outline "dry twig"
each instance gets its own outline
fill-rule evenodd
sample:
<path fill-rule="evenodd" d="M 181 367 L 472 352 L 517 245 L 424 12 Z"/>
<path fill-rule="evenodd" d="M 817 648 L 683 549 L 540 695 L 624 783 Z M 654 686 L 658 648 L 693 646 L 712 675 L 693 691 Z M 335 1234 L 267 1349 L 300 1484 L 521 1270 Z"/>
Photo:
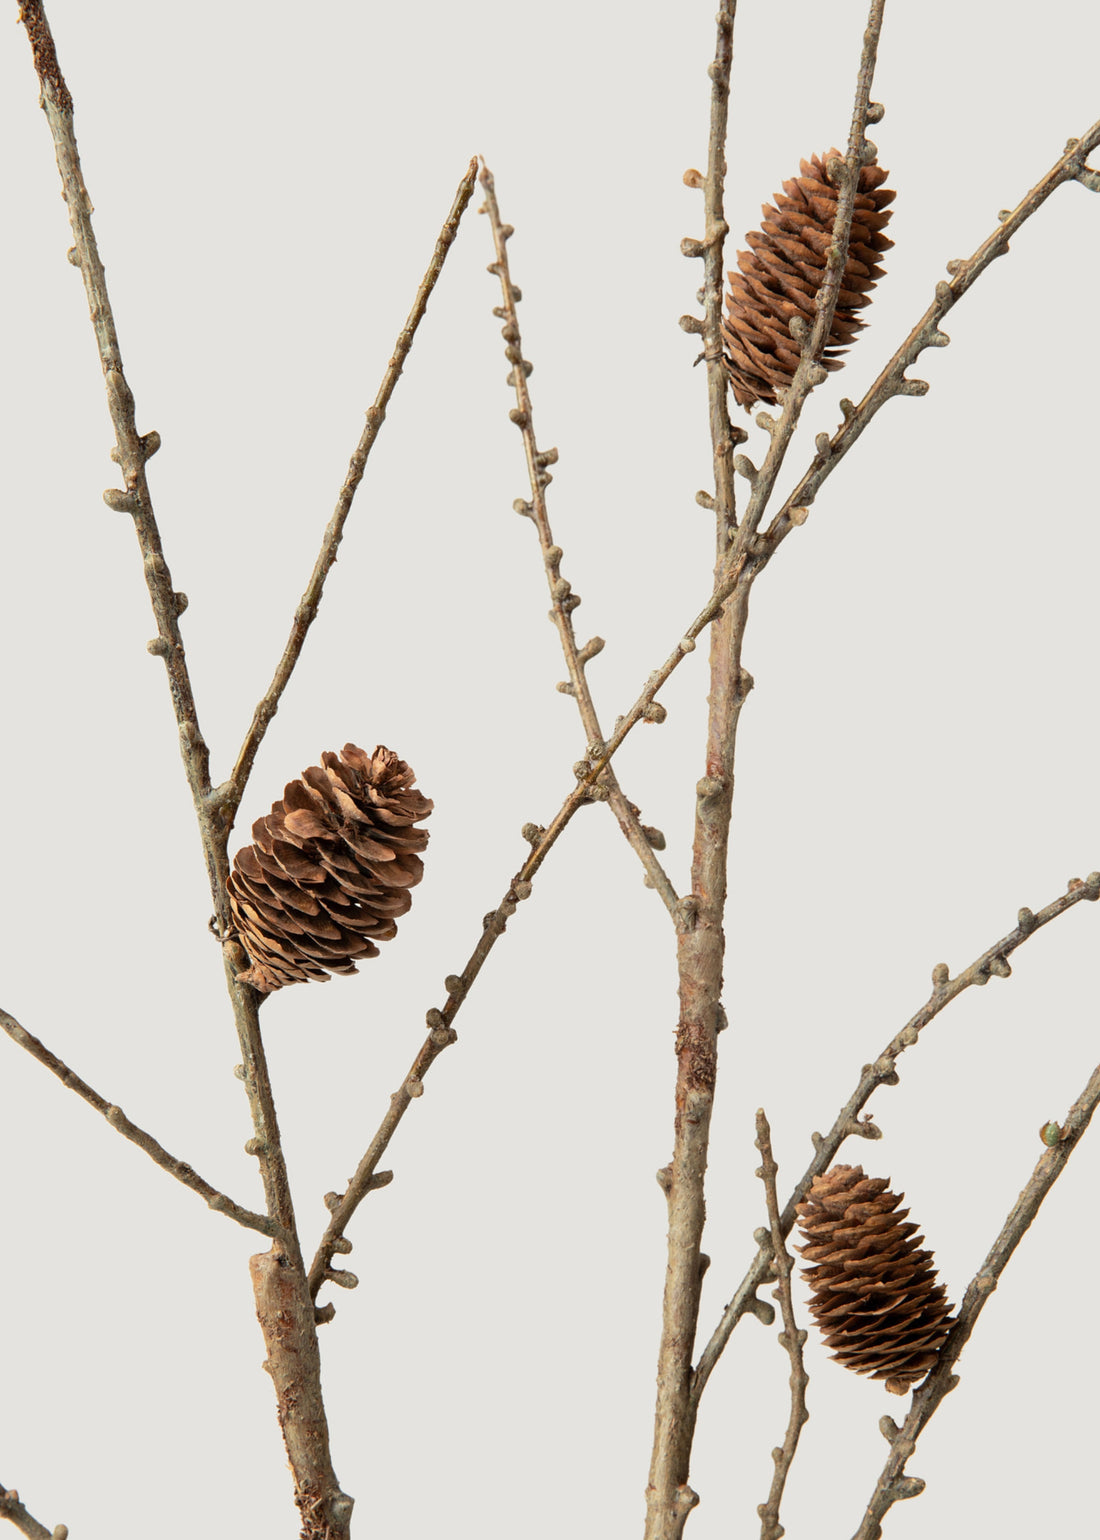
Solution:
<path fill-rule="evenodd" d="M 281 1233 L 272 1218 L 245 1209 L 200 1177 L 190 1165 L 171 1155 L 149 1134 L 129 1120 L 119 1107 L 110 1103 L 73 1072 L 68 1066 L 6 1011 L 0 1010 L 0 1024 L 10 1038 L 51 1071 L 61 1082 L 104 1116 L 113 1128 L 144 1151 L 156 1164 L 204 1199 L 208 1207 L 233 1219 L 236 1223 L 270 1237 Z"/>
<path fill-rule="evenodd" d="M 6 1489 L 0 1483 L 0 1516 L 9 1520 L 29 1540 L 68 1540 L 68 1527 L 62 1523 L 50 1531 L 30 1514 L 20 1500 L 18 1491 L 14 1489 Z"/>
<path fill-rule="evenodd" d="M 386 415 L 386 410 L 402 372 L 430 297 L 473 191 L 477 168 L 477 158 L 471 160 L 437 239 L 429 265 L 420 284 L 411 309 L 395 345 L 373 404 L 366 412 L 366 424 L 353 455 L 306 589 L 295 611 L 290 635 L 268 690 L 258 704 L 230 778 L 215 794 L 231 817 L 237 810 L 258 750 L 301 653 L 305 638 L 318 612 L 326 577 L 334 564 L 352 502 L 365 470 L 367 461 Z"/>
<path fill-rule="evenodd" d="M 905 1476 L 905 1466 L 915 1450 L 918 1439 L 946 1395 L 960 1383 L 953 1369 L 1004 1269 L 1087 1128 L 1100 1099 L 1100 1066 L 1096 1067 L 1058 1132 L 1057 1142 L 1045 1148 L 1027 1184 L 1019 1196 L 978 1272 L 969 1284 L 955 1322 L 934 1370 L 914 1394 L 908 1416 L 900 1430 L 892 1418 L 884 1417 L 879 1425 L 892 1448 L 853 1540 L 880 1540 L 883 1516 L 895 1502 L 919 1495 L 925 1488 L 923 1479 Z"/>
<path fill-rule="evenodd" d="M 879 1131 L 869 1119 L 861 1121 L 858 1116 L 878 1086 L 899 1084 L 897 1061 L 905 1050 L 916 1044 L 923 1029 L 966 989 L 987 984 L 991 977 L 1009 978 L 1011 971 L 1007 959 L 1030 936 L 1080 902 L 1100 900 L 1100 871 L 1093 871 L 1085 880 L 1072 879 L 1065 893 L 1036 913 L 1026 908 L 1019 910 L 1017 927 L 987 949 L 953 979 L 944 963 L 933 969 L 933 990 L 928 999 L 871 1064 L 864 1065 L 858 1083 L 827 1135 L 813 1134 L 815 1155 L 790 1196 L 781 1215 L 782 1235 L 789 1235 L 797 1217 L 796 1206 L 809 1189 L 814 1177 L 829 1169 L 846 1138 L 853 1136 L 879 1138 Z M 693 1377 L 692 1400 L 696 1408 L 708 1380 L 737 1322 L 746 1312 L 758 1314 L 757 1290 L 766 1279 L 770 1258 L 770 1247 L 762 1244 L 702 1354 Z"/>
<path fill-rule="evenodd" d="M 512 282 L 506 246 L 514 228 L 501 222 L 492 173 L 485 165 L 479 179 L 486 195 L 482 211 L 489 215 L 496 256 L 488 270 L 500 279 L 503 303 L 493 313 L 505 323 L 502 328 L 510 370 L 508 381 L 514 388 L 518 405 L 509 415 L 522 433 L 531 493 L 530 501 L 516 500 L 514 510 L 530 517 L 536 526 L 552 604 L 550 617 L 557 628 L 569 677 L 557 686 L 560 692 L 575 697 L 586 736 L 587 753 L 599 754 L 603 747 L 603 735 L 587 679 L 586 664 L 604 648 L 603 638 L 596 637 L 578 648 L 571 616 L 581 600 L 561 574 L 562 549 L 553 540 L 546 502 L 546 487 L 553 478 L 547 467 L 557 462 L 558 450 L 539 451 L 535 438 L 528 378 L 533 367 L 524 356 L 516 306 L 522 293 Z M 641 860 L 649 885 L 656 889 L 674 919 L 680 916 L 680 900 L 633 808 L 609 766 L 592 785 L 592 794 L 605 796 L 625 836 Z M 663 720 L 664 712 L 656 708 L 651 720 Z"/>
<path fill-rule="evenodd" d="M 779 1512 L 786 1481 L 798 1444 L 802 1427 L 809 1418 L 805 1394 L 808 1381 L 802 1350 L 807 1338 L 807 1331 L 798 1327 L 794 1312 L 791 1283 L 792 1259 L 786 1247 L 780 1216 L 776 1186 L 777 1167 L 773 1157 L 769 1124 L 762 1108 L 756 1112 L 757 1146 L 762 1156 L 762 1164 L 757 1173 L 765 1185 L 769 1228 L 756 1233 L 760 1243 L 769 1245 L 778 1283 L 774 1295 L 780 1302 L 783 1324 L 778 1340 L 790 1358 L 790 1413 L 782 1447 L 773 1448 L 772 1456 L 775 1467 L 768 1500 L 758 1508 L 761 1525 L 761 1540 L 781 1540 L 785 1530 L 779 1521 Z"/>

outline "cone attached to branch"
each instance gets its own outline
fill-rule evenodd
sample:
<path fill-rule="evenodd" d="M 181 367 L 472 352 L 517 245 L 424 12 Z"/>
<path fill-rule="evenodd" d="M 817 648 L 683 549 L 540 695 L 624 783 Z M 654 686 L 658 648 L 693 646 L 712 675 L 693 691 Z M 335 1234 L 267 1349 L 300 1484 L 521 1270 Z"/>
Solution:
<path fill-rule="evenodd" d="M 764 205 L 762 228 L 745 236 L 751 250 L 738 252 L 738 272 L 731 272 L 722 329 L 730 381 L 737 403 L 749 410 L 757 400 L 775 404 L 777 388 L 789 386 L 800 360 L 800 346 L 790 333 L 791 319 L 801 318 L 809 328 L 814 324 L 816 297 L 824 279 L 838 200 L 838 187 L 827 167 L 838 151 L 801 161 L 801 175 L 785 182 L 773 205 Z M 856 317 L 884 270 L 877 261 L 894 243 L 883 234 L 895 193 L 883 186 L 888 173 L 873 161 L 860 170 L 847 258 L 834 317 L 820 362 L 828 371 L 843 367 L 843 353 L 865 323 Z"/>
<path fill-rule="evenodd" d="M 429 833 L 414 826 L 432 811 L 433 804 L 414 788 L 415 774 L 395 753 L 379 745 L 371 755 L 349 742 L 340 753 L 323 752 L 321 766 L 313 766 L 286 786 L 282 800 L 252 826 L 253 842 L 236 853 L 227 888 L 233 921 L 251 965 L 239 978 L 264 994 L 291 983 L 357 972 L 356 960 L 379 955 L 376 943 L 396 935 L 396 919 L 411 907 L 410 889 L 421 880 L 424 866 L 416 853 L 426 848 Z"/>
<path fill-rule="evenodd" d="M 905 1195 L 888 1191 L 888 1179 L 867 1178 L 859 1166 L 836 1165 L 813 1181 L 808 1196 L 798 1204 L 799 1225 L 807 1244 L 796 1248 L 811 1266 L 802 1271 L 812 1290 L 810 1309 L 835 1360 L 854 1371 L 886 1382 L 886 1389 L 902 1395 L 933 1367 L 953 1320 L 943 1286 L 937 1284 L 932 1252 L 918 1249 L 924 1241 L 915 1223 L 904 1222 L 909 1211 L 898 1207 Z"/>

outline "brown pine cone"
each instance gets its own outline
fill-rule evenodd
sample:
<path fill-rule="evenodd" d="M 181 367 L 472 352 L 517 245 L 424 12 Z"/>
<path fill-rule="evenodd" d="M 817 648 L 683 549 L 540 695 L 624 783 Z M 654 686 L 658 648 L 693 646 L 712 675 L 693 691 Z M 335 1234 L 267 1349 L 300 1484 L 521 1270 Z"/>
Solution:
<path fill-rule="evenodd" d="M 371 755 L 349 742 L 340 753 L 324 752 L 321 766 L 313 766 L 285 787 L 283 799 L 252 826 L 253 842 L 236 853 L 227 886 L 232 919 L 251 966 L 237 977 L 264 994 L 295 982 L 357 972 L 354 960 L 378 956 L 377 943 L 396 935 L 396 918 L 411 907 L 410 888 L 420 882 L 424 867 L 416 852 L 426 849 L 428 833 L 413 826 L 431 813 L 433 804 L 414 788 L 415 774 L 391 751 L 379 745 Z"/>
<path fill-rule="evenodd" d="M 777 388 L 789 386 L 800 360 L 800 347 L 790 334 L 790 321 L 797 316 L 813 326 L 816 296 L 824 278 L 839 194 L 826 166 L 839 152 L 834 150 L 801 163 L 801 176 L 785 182 L 773 205 L 763 205 L 763 227 L 745 236 L 751 250 L 738 252 L 738 272 L 729 273 L 728 314 L 722 324 L 730 382 L 737 403 L 749 410 L 757 400 L 775 404 Z M 861 168 L 846 263 L 832 325 L 820 363 L 829 371 L 843 367 L 842 354 L 864 324 L 855 313 L 870 300 L 870 292 L 884 272 L 877 259 L 894 244 L 883 234 L 896 193 L 882 186 L 889 173 L 873 162 Z"/>
<path fill-rule="evenodd" d="M 800 1228 L 807 1244 L 796 1248 L 807 1261 L 817 1264 L 802 1271 L 813 1291 L 809 1307 L 835 1360 L 856 1372 L 886 1382 L 886 1389 L 902 1395 L 933 1367 L 953 1320 L 943 1286 L 937 1284 L 932 1252 L 917 1249 L 924 1242 L 915 1223 L 903 1223 L 909 1210 L 897 1208 L 905 1195 L 888 1191 L 888 1179 L 865 1178 L 862 1168 L 837 1164 L 822 1176 L 815 1177 L 808 1196 L 797 1205 Z"/>

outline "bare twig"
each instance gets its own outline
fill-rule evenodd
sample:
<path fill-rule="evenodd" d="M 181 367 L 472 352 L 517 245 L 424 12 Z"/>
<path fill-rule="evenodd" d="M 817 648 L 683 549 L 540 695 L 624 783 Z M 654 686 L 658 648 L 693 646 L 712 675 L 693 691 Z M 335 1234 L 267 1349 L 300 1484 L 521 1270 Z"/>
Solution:
<path fill-rule="evenodd" d="M 792 1263 L 781 1224 L 776 1186 L 777 1167 L 772 1152 L 770 1128 L 763 1109 L 756 1112 L 757 1146 L 762 1156 L 762 1164 L 756 1173 L 764 1183 L 769 1223 L 768 1231 L 757 1231 L 757 1240 L 770 1245 L 778 1286 L 773 1296 L 780 1301 L 784 1329 L 779 1334 L 779 1343 L 787 1352 L 791 1362 L 790 1389 L 790 1413 L 783 1445 L 771 1451 L 775 1467 L 768 1500 L 758 1508 L 761 1525 L 761 1540 L 780 1540 L 785 1531 L 779 1521 L 779 1512 L 786 1479 L 798 1445 L 801 1429 L 809 1417 L 805 1395 L 808 1378 L 804 1365 L 802 1350 L 807 1337 L 807 1330 L 798 1328 L 794 1312 L 791 1284 Z"/>
<path fill-rule="evenodd" d="M 1100 122 L 1096 122 L 1080 140 L 1071 139 L 1062 155 L 1012 211 L 1002 211 L 998 226 L 968 258 L 947 263 L 950 280 L 937 283 L 933 302 L 888 362 L 857 407 L 846 399 L 841 402 L 844 421 L 832 436 L 820 435 L 815 457 L 758 542 L 758 549 L 774 550 L 796 524 L 802 523 L 821 486 L 885 403 L 896 396 L 921 396 L 929 390 L 926 381 L 906 378 L 906 372 L 926 348 L 947 346 L 950 338 L 940 330 L 939 322 L 996 258 L 1008 252 L 1010 239 L 1060 185 L 1076 180 L 1090 186 L 1085 159 L 1100 142 Z"/>
<path fill-rule="evenodd" d="M 532 500 L 516 500 L 515 509 L 531 518 L 537 529 L 552 606 L 550 614 L 559 635 L 569 677 L 558 689 L 575 697 L 588 744 L 596 754 L 603 749 L 603 735 L 587 679 L 586 664 L 603 649 L 603 638 L 596 638 L 578 648 L 571 615 L 581 601 L 561 574 L 562 549 L 553 540 L 546 502 L 546 487 L 553 478 L 547 467 L 557 462 L 558 450 L 539 451 L 535 438 L 530 393 L 527 381 L 533 366 L 524 357 L 517 311 L 520 290 L 512 283 L 506 244 L 514 228 L 501 222 L 492 173 L 484 165 L 479 179 L 486 195 L 481 211 L 489 215 L 496 256 L 488 270 L 499 277 L 503 302 L 493 313 L 505 323 L 502 328 L 510 370 L 508 381 L 514 388 L 518 405 L 509 416 L 521 430 L 528 469 Z M 623 833 L 643 864 L 649 885 L 657 891 L 674 919 L 680 918 L 680 900 L 632 806 L 609 766 L 603 770 L 598 784 L 606 790 L 608 803 Z M 651 720 L 663 720 L 664 710 L 655 707 Z"/>
<path fill-rule="evenodd" d="M 215 792 L 230 815 L 236 813 L 258 750 L 301 653 L 305 638 L 318 612 L 327 575 L 335 563 L 346 520 L 392 396 L 447 255 L 473 191 L 477 170 L 477 158 L 471 160 L 437 239 L 429 265 L 417 291 L 412 308 L 396 342 L 374 402 L 366 414 L 366 424 L 351 460 L 308 584 L 295 611 L 290 636 L 269 687 L 258 704 L 229 780 Z"/>
<path fill-rule="evenodd" d="M 204 1199 L 208 1206 L 243 1226 L 268 1236 L 278 1235 L 278 1227 L 271 1218 L 245 1209 L 200 1177 L 191 1166 L 171 1155 L 149 1134 L 130 1121 L 117 1106 L 110 1103 L 73 1072 L 68 1066 L 6 1011 L 0 1009 L 0 1025 L 11 1039 L 52 1072 L 62 1083 L 104 1116 L 113 1128 L 144 1151 L 156 1164 Z"/>
<path fill-rule="evenodd" d="M 801 360 L 785 396 L 778 420 L 765 414 L 762 419 L 770 434 L 769 448 L 759 472 L 744 455 L 735 459 L 735 468 L 749 479 L 752 491 L 731 555 L 731 559 L 750 549 L 775 484 L 806 399 L 812 389 L 828 377 L 820 361 L 832 325 L 846 263 L 860 172 L 866 159 L 874 157 L 875 149 L 864 138 L 870 111 L 870 96 L 886 0 L 872 0 L 864 37 L 846 156 L 840 177 L 837 206 L 823 281 L 817 295 L 813 328 L 806 328 L 804 322 L 791 324 L 792 337 L 801 342 Z"/>
<path fill-rule="evenodd" d="M 24 0 L 19 15 L 28 32 L 41 89 L 41 102 L 50 127 L 75 242 L 69 257 L 82 272 L 117 440 L 113 455 L 122 470 L 125 486 L 103 494 L 109 507 L 132 515 L 158 631 L 148 650 L 164 660 L 179 733 L 181 750 L 195 808 L 219 933 L 227 935 L 227 835 L 232 815 L 224 795 L 211 791 L 208 750 L 201 733 L 178 622 L 187 600 L 173 590 L 146 477 L 146 462 L 160 445 L 158 433 L 137 434 L 133 392 L 125 379 L 112 309 L 91 220 L 92 205 L 84 184 L 74 131 L 72 100 L 61 73 L 41 0 Z M 240 946 L 230 939 L 223 947 L 224 966 L 242 1055 L 242 1074 L 255 1133 L 246 1148 L 257 1157 L 268 1214 L 279 1233 L 270 1256 L 279 1269 L 279 1289 L 268 1287 L 259 1273 L 255 1273 L 257 1305 L 279 1406 L 280 1424 L 291 1460 L 304 1540 L 343 1540 L 349 1532 L 351 1501 L 341 1490 L 332 1469 L 320 1381 L 320 1364 L 310 1299 L 258 1017 L 259 995 L 236 978 L 247 964 Z M 295 1295 L 294 1319 L 299 1333 L 296 1355 L 273 1351 L 280 1313 L 288 1309 L 288 1292 Z"/>
<path fill-rule="evenodd" d="M 883 1516 L 895 1502 L 919 1495 L 926 1483 L 919 1478 L 905 1476 L 905 1466 L 915 1449 L 917 1441 L 942 1401 L 960 1382 L 953 1369 L 1004 1269 L 1087 1128 L 1100 1099 L 1100 1067 L 1096 1067 L 1061 1128 L 1051 1125 L 1056 1142 L 1045 1148 L 1028 1183 L 1019 1196 L 980 1269 L 970 1283 L 935 1368 L 913 1396 L 909 1414 L 900 1430 L 891 1418 L 883 1418 L 880 1426 L 892 1448 L 853 1540 L 880 1540 Z"/>
<path fill-rule="evenodd" d="M 809 1189 L 814 1177 L 827 1170 L 847 1137 L 879 1138 L 879 1131 L 870 1120 L 860 1120 L 858 1115 L 880 1085 L 895 1085 L 900 1081 L 896 1065 L 903 1052 L 916 1044 L 923 1029 L 966 989 L 987 984 L 991 977 L 1009 978 L 1011 971 L 1007 959 L 1031 935 L 1080 902 L 1100 900 L 1100 871 L 1093 871 L 1085 880 L 1072 879 L 1065 893 L 1038 912 L 1020 909 L 1017 927 L 987 949 L 953 979 L 944 963 L 933 969 L 933 990 L 928 1000 L 886 1046 L 877 1059 L 863 1067 L 857 1086 L 839 1113 L 828 1135 L 812 1134 L 816 1154 L 788 1200 L 781 1216 L 782 1235 L 788 1236 L 797 1218 L 796 1205 Z M 696 1408 L 708 1380 L 736 1324 L 746 1312 L 756 1313 L 756 1292 L 766 1278 L 771 1254 L 769 1245 L 762 1245 L 702 1354 L 693 1378 L 692 1399 Z"/>
<path fill-rule="evenodd" d="M 14 1489 L 6 1489 L 0 1483 L 0 1516 L 9 1520 L 29 1540 L 68 1540 L 69 1529 L 63 1524 L 57 1526 L 51 1531 L 34 1518 L 27 1510 L 20 1500 L 18 1491 Z"/>

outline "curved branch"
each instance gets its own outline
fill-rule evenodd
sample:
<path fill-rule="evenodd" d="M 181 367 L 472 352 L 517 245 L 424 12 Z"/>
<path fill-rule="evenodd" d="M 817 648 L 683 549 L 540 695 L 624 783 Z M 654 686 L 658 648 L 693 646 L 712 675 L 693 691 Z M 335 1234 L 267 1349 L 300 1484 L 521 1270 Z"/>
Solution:
<path fill-rule="evenodd" d="M 1007 958 L 1037 931 L 1082 901 L 1100 900 L 1100 871 L 1093 871 L 1085 880 L 1072 879 L 1065 893 L 1036 913 L 1026 908 L 1019 910 L 1017 927 L 987 949 L 953 979 L 944 963 L 933 969 L 933 991 L 926 1002 L 888 1044 L 878 1058 L 863 1067 L 858 1084 L 826 1136 L 813 1133 L 814 1157 L 788 1200 L 781 1216 L 782 1235 L 788 1236 L 797 1218 L 796 1207 L 816 1176 L 827 1170 L 847 1137 L 879 1138 L 879 1131 L 871 1121 L 857 1118 L 873 1093 L 880 1085 L 896 1085 L 900 1078 L 895 1064 L 906 1049 L 915 1045 L 925 1027 L 968 988 L 986 985 L 992 977 L 1008 978 L 1012 973 Z M 746 1312 L 756 1313 L 756 1291 L 766 1279 L 771 1255 L 770 1246 L 762 1245 L 720 1320 L 697 1365 L 692 1383 L 692 1401 L 696 1409 L 708 1380 L 737 1323 Z"/>
<path fill-rule="evenodd" d="M 1051 1125 L 1056 1142 L 1045 1149 L 1027 1185 L 1023 1189 L 982 1265 L 968 1287 L 956 1319 L 934 1370 L 914 1394 L 910 1411 L 901 1429 L 887 1417 L 880 1425 L 892 1448 L 853 1540 L 878 1540 L 882 1533 L 881 1520 L 894 1502 L 919 1495 L 925 1484 L 920 1478 L 905 1477 L 905 1465 L 914 1452 L 918 1439 L 946 1395 L 956 1388 L 959 1378 L 952 1371 L 1004 1269 L 1087 1128 L 1100 1099 L 1100 1066 L 1096 1068 L 1061 1126 Z"/>

